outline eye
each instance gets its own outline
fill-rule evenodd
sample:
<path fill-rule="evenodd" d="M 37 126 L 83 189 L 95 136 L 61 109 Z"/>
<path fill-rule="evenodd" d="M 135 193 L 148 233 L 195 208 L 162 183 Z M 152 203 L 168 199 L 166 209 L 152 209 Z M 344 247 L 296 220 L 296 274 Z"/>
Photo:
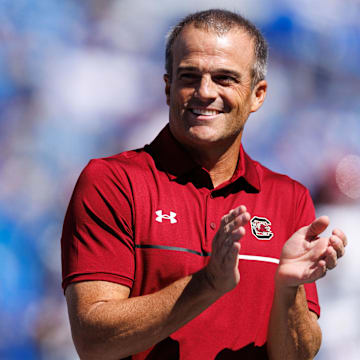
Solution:
<path fill-rule="evenodd" d="M 187 82 L 192 82 L 198 80 L 200 76 L 195 73 L 194 73 L 188 72 L 190 73 L 181 73 L 179 76 L 180 80 Z"/>
<path fill-rule="evenodd" d="M 221 85 L 229 85 L 233 84 L 238 83 L 237 79 L 231 76 L 227 75 L 217 75 L 213 76 L 213 81 Z"/>

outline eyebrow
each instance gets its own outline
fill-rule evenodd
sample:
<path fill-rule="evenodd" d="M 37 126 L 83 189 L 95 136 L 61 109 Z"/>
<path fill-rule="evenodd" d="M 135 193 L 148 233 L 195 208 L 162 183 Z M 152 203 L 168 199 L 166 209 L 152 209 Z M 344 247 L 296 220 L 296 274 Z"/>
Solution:
<path fill-rule="evenodd" d="M 236 71 L 227 69 L 225 68 L 219 68 L 212 71 L 210 72 L 213 74 L 219 74 L 219 73 L 227 75 L 232 76 L 238 79 L 241 79 L 241 74 Z M 177 70 L 177 74 L 178 74 L 183 71 L 198 72 L 200 72 L 198 68 L 191 66 L 179 66 Z"/>

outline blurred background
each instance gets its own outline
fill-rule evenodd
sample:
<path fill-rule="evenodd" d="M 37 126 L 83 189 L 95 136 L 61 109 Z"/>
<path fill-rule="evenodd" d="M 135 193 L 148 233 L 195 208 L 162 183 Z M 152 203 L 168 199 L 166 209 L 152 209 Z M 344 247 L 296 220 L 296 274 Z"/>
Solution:
<path fill-rule="evenodd" d="M 270 45 L 269 86 L 268 97 L 262 109 L 249 119 L 245 132 L 244 145 L 250 155 L 272 169 L 289 175 L 306 185 L 312 193 L 318 214 L 329 214 L 333 226 L 339 226 L 347 232 L 349 239 L 346 258 L 342 259 L 337 269 L 318 282 L 322 313 L 320 320 L 323 331 L 323 344 L 317 360 L 360 359 L 360 282 L 358 278 L 360 251 L 357 228 L 360 217 L 360 2 L 356 0 L 251 0 L 223 1 L 71 0 L 0 0 L 0 321 L 0 359 L 77 359 L 71 339 L 65 303 L 61 288 L 60 239 L 63 217 L 77 177 L 90 158 L 102 157 L 144 145 L 155 137 L 167 121 L 163 81 L 165 35 L 176 22 L 191 11 L 217 7 L 238 11 L 253 21 L 264 33 Z"/>

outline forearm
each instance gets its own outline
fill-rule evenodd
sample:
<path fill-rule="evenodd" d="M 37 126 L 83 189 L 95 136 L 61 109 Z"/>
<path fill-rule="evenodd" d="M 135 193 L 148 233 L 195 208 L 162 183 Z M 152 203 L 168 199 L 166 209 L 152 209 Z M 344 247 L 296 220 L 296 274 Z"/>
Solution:
<path fill-rule="evenodd" d="M 242 205 L 232 210 L 222 218 L 219 229 L 212 242 L 212 254 L 206 267 L 193 275 L 185 277 L 152 294 L 129 298 L 129 289 L 124 286 L 101 281 L 80 282 L 72 285 L 66 290 L 66 296 L 74 343 L 81 358 L 89 360 L 94 359 L 110 360 L 122 358 L 145 350 L 167 337 L 197 316 L 224 294 L 233 289 L 239 283 L 238 256 L 241 245 L 239 241 L 245 234 L 245 226 L 250 219 L 250 214 L 246 211 L 246 207 Z"/>
<path fill-rule="evenodd" d="M 314 315 L 308 309 L 304 286 L 300 285 L 299 287 L 275 287 L 275 293 L 271 312 L 268 335 L 268 341 L 267 346 L 270 360 L 280 360 L 284 359 L 291 360 L 304 360 L 313 359 L 320 347 L 321 341 L 321 330 Z"/>
<path fill-rule="evenodd" d="M 93 305 L 85 312 L 78 312 L 77 321 L 72 323 L 72 329 L 74 341 L 79 354 L 82 359 L 119 359 L 145 350 L 165 338 L 191 320 L 222 296 L 212 288 L 206 278 L 204 271 L 200 271 L 194 275 L 183 278 L 155 293 L 145 296 L 100 302 Z"/>

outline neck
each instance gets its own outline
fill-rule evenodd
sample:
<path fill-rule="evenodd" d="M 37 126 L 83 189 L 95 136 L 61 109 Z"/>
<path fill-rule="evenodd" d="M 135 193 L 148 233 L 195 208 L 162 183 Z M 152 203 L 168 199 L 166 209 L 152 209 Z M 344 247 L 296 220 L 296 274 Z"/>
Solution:
<path fill-rule="evenodd" d="M 232 177 L 236 169 L 239 155 L 239 150 L 241 143 L 241 136 L 238 136 L 235 140 L 225 147 L 223 144 L 220 146 L 213 145 L 206 149 L 188 148 L 188 150 L 196 161 L 209 172 L 214 187 L 215 187 L 228 180 Z"/>

